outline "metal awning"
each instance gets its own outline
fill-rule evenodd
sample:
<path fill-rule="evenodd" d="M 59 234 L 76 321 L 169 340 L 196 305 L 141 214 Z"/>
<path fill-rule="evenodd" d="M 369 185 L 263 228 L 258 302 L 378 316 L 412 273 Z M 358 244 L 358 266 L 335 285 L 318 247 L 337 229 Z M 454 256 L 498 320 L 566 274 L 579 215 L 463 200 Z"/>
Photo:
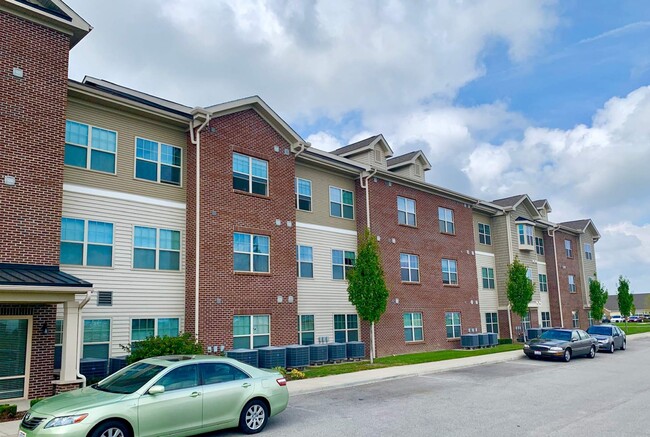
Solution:
<path fill-rule="evenodd" d="M 25 264 L 4 264 L 0 263 L 0 286 L 35 287 L 66 287 L 91 288 L 93 284 L 61 271 L 58 266 L 33 265 Z"/>

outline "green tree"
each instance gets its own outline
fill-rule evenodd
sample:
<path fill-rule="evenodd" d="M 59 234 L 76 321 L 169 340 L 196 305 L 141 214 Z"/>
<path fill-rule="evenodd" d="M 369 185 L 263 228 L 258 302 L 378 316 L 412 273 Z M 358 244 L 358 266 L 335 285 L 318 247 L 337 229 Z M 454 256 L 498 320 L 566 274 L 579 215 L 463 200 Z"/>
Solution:
<path fill-rule="evenodd" d="M 608 297 L 608 292 L 596 278 L 590 281 L 589 288 L 589 293 L 591 304 L 591 312 L 592 318 L 598 322 L 602 320 L 604 312 L 604 307 Z"/>
<path fill-rule="evenodd" d="M 526 335 L 523 319 L 529 312 L 529 303 L 531 302 L 534 291 L 534 285 L 532 280 L 527 277 L 528 268 L 516 257 L 514 261 L 509 267 L 508 271 L 507 296 L 512 310 L 515 314 L 519 315 L 522 320 L 522 327 L 525 341 Z"/>
<path fill-rule="evenodd" d="M 621 314 L 626 320 L 626 328 L 627 326 L 627 319 L 632 312 L 634 304 L 633 301 L 633 296 L 630 291 L 629 280 L 625 278 L 621 275 L 618 282 L 618 293 L 617 297 L 619 310 Z"/>
<path fill-rule="evenodd" d="M 380 251 L 376 236 L 367 228 L 359 241 L 356 265 L 347 273 L 349 300 L 356 308 L 358 314 L 361 319 L 371 323 L 371 338 L 370 357 L 371 363 L 374 362 L 375 341 L 374 326 L 386 310 L 389 293 L 387 288 L 381 263 Z"/>
<path fill-rule="evenodd" d="M 141 341 L 127 345 L 120 345 L 123 350 L 130 354 L 126 361 L 130 364 L 143 359 L 157 356 L 174 355 L 193 355 L 202 354 L 204 349 L 201 344 L 196 342 L 195 337 L 190 333 L 185 333 L 177 337 L 171 337 L 167 336 L 161 337 L 155 336 L 149 337 Z"/>

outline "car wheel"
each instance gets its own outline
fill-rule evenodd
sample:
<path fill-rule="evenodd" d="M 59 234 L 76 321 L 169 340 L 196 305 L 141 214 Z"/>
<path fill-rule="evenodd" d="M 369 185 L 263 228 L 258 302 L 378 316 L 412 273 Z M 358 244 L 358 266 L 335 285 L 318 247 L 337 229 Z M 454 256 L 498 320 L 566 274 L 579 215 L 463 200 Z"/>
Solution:
<path fill-rule="evenodd" d="M 563 360 L 566 362 L 569 362 L 571 359 L 572 354 L 570 349 L 566 349 L 563 356 Z"/>
<path fill-rule="evenodd" d="M 89 437 L 131 437 L 131 434 L 127 427 L 123 423 L 116 421 L 108 421 L 101 424 L 94 429 L 89 435 Z"/>
<path fill-rule="evenodd" d="M 263 430 L 267 423 L 269 414 L 266 404 L 260 400 L 251 400 L 246 404 L 241 413 L 240 418 L 240 427 L 243 432 L 247 434 L 252 434 L 257 433 Z"/>
<path fill-rule="evenodd" d="M 609 349 L 609 353 L 612 353 L 613 354 L 615 350 L 615 346 L 613 342 L 612 342 Z"/>
<path fill-rule="evenodd" d="M 592 346 L 588 355 L 588 357 L 592 359 L 595 358 L 596 354 L 596 347 L 592 345 Z"/>
<path fill-rule="evenodd" d="M 626 341 L 623 341 L 621 348 L 621 350 L 626 350 Z"/>

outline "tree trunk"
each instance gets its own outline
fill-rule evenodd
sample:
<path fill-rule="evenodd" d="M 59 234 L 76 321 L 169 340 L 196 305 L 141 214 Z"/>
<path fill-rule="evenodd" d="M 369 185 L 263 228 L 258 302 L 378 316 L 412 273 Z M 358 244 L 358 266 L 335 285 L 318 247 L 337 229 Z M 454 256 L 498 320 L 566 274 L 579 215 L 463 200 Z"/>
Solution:
<path fill-rule="evenodd" d="M 370 358 L 370 363 L 372 364 L 374 363 L 375 353 L 375 323 L 371 321 L 371 337 Z"/>

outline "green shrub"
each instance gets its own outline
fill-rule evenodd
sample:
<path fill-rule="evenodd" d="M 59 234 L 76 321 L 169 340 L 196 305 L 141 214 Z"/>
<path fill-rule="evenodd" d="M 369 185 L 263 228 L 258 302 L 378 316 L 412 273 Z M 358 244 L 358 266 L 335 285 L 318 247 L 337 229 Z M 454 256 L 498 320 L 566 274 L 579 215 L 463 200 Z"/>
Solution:
<path fill-rule="evenodd" d="M 499 338 L 498 340 L 498 344 L 513 344 L 513 340 L 509 338 Z"/>
<path fill-rule="evenodd" d="M 30 407 L 34 406 L 37 403 L 44 399 L 45 398 L 36 398 L 31 400 L 30 401 Z"/>
<path fill-rule="evenodd" d="M 204 349 L 202 345 L 196 341 L 191 333 L 185 333 L 177 337 L 149 337 L 144 340 L 126 345 L 120 345 L 126 352 L 130 354 L 127 358 L 127 363 L 130 364 L 143 359 L 152 357 L 170 355 L 198 355 L 203 354 Z"/>
<path fill-rule="evenodd" d="M 271 369 L 273 370 L 280 373 L 285 377 L 287 377 L 288 373 L 285 367 L 278 366 Z"/>
<path fill-rule="evenodd" d="M 2 404 L 4 405 L 0 405 L 0 418 L 14 418 L 17 412 L 17 405 L 13 404 Z"/>

